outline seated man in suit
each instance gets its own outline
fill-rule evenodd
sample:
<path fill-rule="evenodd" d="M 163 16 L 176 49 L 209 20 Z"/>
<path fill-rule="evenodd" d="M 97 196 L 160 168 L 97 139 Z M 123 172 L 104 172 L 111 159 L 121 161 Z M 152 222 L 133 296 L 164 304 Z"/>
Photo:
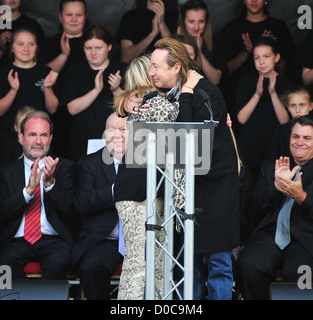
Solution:
<path fill-rule="evenodd" d="M 244 299 L 270 299 L 270 283 L 275 277 L 278 269 L 281 268 L 284 279 L 289 282 L 297 282 L 300 276 L 297 269 L 302 265 L 308 265 L 312 270 L 313 266 L 313 145 L 313 120 L 308 116 L 293 119 L 291 127 L 290 146 L 292 158 L 282 157 L 275 161 L 264 162 L 255 190 L 251 194 L 250 203 L 254 213 L 259 219 L 259 224 L 239 256 L 237 267 L 239 287 Z M 285 208 L 289 204 L 289 210 Z M 283 221 L 285 216 L 287 220 Z"/>
<path fill-rule="evenodd" d="M 122 158 L 125 152 L 125 142 L 126 122 L 127 118 L 122 118 L 113 113 L 107 118 L 105 133 L 106 147 L 94 153 L 84 157 L 78 160 L 78 174 L 77 191 L 74 202 L 77 213 L 83 217 L 82 228 L 77 240 L 73 248 L 73 265 L 78 265 L 82 285 L 87 299 L 92 300 L 106 300 L 110 299 L 110 278 L 117 268 L 123 262 L 123 252 L 119 252 L 119 220 L 113 199 L 114 187 L 114 183 L 118 167 L 118 163 Z"/>
<path fill-rule="evenodd" d="M 48 155 L 53 133 L 53 125 L 48 114 L 40 111 L 36 111 L 27 115 L 22 121 L 18 140 L 22 142 L 24 156 L 6 165 L 0 169 L 0 228 L 2 244 L 0 251 L 0 265 L 7 265 L 11 267 L 13 279 L 25 278 L 24 267 L 31 261 L 40 261 L 42 268 L 42 279 L 61 279 L 65 277 L 71 262 L 71 246 L 73 242 L 72 235 L 66 224 L 66 220 L 73 212 L 73 196 L 75 189 L 76 166 L 73 162 L 59 158 L 54 159 Z"/>

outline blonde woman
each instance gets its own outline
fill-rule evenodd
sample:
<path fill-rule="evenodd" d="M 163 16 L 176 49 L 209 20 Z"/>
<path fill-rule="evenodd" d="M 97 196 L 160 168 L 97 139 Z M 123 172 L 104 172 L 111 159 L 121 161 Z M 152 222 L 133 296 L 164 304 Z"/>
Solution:
<path fill-rule="evenodd" d="M 118 296 L 118 300 L 143 300 L 145 287 L 145 243 L 146 239 L 145 234 L 146 210 L 146 169 L 128 169 L 125 164 L 120 163 L 114 189 L 115 204 L 122 224 L 125 240 L 126 249 L 120 281 Z M 172 122 L 176 121 L 179 109 L 178 102 L 174 100 L 170 102 L 161 92 L 156 89 L 149 75 L 149 71 L 151 66 L 150 56 L 144 55 L 133 60 L 129 66 L 125 74 L 125 90 L 119 95 L 115 96 L 114 103 L 117 113 L 122 116 L 129 113 L 129 120 L 137 119 L 138 105 L 145 94 L 155 90 L 159 93 L 141 108 L 144 111 L 139 113 L 140 119 L 148 121 L 159 122 Z M 163 264 L 161 258 L 156 268 L 156 284 L 162 295 L 162 287 L 163 279 L 162 272 Z M 163 200 L 157 197 L 156 208 L 161 216 L 163 213 Z M 179 175 L 177 171 L 177 180 Z"/>

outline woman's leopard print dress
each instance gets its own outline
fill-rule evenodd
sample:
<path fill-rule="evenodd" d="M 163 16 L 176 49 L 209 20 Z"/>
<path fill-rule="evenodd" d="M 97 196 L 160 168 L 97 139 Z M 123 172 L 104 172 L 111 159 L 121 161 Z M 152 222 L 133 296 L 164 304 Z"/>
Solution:
<path fill-rule="evenodd" d="M 118 295 L 118 300 L 143 300 L 145 297 L 145 250 L 146 238 L 145 233 L 146 211 L 146 201 L 140 203 L 133 201 L 121 201 L 116 203 L 117 211 L 123 227 L 126 249 L 120 281 Z M 148 122 L 175 122 L 179 111 L 179 106 L 178 102 L 170 103 L 167 99 L 160 94 L 149 101 L 150 107 L 148 112 L 143 112 L 140 116 L 140 120 L 144 120 Z M 156 267 L 155 279 L 157 287 L 161 294 L 163 293 L 163 259 L 161 258 Z M 157 199 L 156 207 L 160 215 L 163 216 L 163 199 Z M 178 207 L 182 204 L 184 200 L 181 194 L 176 193 L 175 200 L 175 206 Z M 175 184 L 181 179 L 182 170 L 176 168 L 175 173 Z M 131 115 L 127 121 L 138 120 L 137 115 Z M 159 231 L 156 236 L 161 240 L 164 236 L 163 231 Z M 182 185 L 180 189 L 184 189 Z"/>

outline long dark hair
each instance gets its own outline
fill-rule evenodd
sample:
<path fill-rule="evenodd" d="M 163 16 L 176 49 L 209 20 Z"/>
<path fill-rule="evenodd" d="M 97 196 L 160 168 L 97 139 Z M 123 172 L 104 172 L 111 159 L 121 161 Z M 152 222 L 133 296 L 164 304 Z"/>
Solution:
<path fill-rule="evenodd" d="M 204 10 L 206 14 L 206 22 L 204 31 L 202 36 L 203 38 L 203 45 L 202 49 L 204 54 L 209 60 L 212 58 L 213 48 L 213 37 L 212 26 L 211 24 L 209 11 L 207 6 L 205 2 L 201 0 L 187 0 L 181 7 L 178 19 L 178 26 L 180 26 L 184 34 L 188 34 L 185 25 L 186 13 L 190 10 Z"/>

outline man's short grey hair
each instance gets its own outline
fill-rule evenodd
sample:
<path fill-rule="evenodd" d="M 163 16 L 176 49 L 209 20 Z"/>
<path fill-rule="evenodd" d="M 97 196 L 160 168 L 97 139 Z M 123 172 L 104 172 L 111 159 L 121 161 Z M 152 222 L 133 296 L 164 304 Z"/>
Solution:
<path fill-rule="evenodd" d="M 48 121 L 48 122 L 50 126 L 50 132 L 51 136 L 53 134 L 54 126 L 49 114 L 43 111 L 36 111 L 29 113 L 25 116 L 20 125 L 20 130 L 23 135 L 24 135 L 25 124 L 29 118 L 40 118 L 45 120 Z"/>

